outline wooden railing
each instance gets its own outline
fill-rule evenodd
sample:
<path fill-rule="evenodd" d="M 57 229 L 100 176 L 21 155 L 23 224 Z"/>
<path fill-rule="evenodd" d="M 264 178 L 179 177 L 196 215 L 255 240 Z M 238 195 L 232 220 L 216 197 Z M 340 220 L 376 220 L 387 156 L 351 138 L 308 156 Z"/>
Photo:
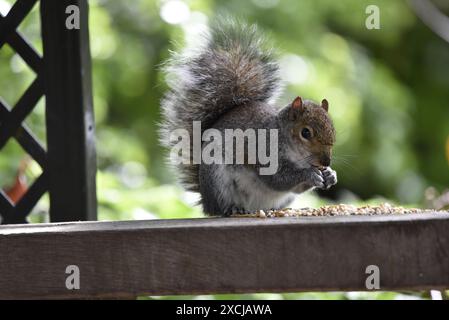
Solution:
<path fill-rule="evenodd" d="M 449 213 L 425 213 L 393 216 L 306 217 L 302 218 L 208 218 L 204 219 L 65 223 L 5 226 L 0 227 L 0 299 L 25 298 L 87 298 L 132 297 L 143 295 L 163 295 L 186 294 L 357 290 L 366 291 L 367 267 L 373 265 L 379 268 L 380 290 L 420 290 L 449 288 Z M 79 273 L 79 289 L 68 290 L 66 282 L 71 273 L 65 273 L 68 266 L 77 266 Z"/>

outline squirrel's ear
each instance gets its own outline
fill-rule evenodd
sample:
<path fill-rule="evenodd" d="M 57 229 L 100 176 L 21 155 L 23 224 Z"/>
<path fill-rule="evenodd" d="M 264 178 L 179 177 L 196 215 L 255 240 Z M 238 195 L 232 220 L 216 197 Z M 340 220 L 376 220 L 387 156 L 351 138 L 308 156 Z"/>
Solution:
<path fill-rule="evenodd" d="M 323 99 L 321 103 L 321 106 L 324 110 L 325 108 L 326 113 L 328 111 L 329 107 L 328 101 L 325 99 Z"/>
<path fill-rule="evenodd" d="M 292 103 L 292 108 L 297 110 L 301 110 L 303 106 L 302 98 L 298 96 L 299 97 L 296 97 Z"/>
<path fill-rule="evenodd" d="M 299 110 L 300 112 L 303 108 L 303 103 L 302 98 L 298 96 L 293 101 L 290 108 L 289 109 L 289 119 L 292 121 L 296 121 L 299 115 Z"/>

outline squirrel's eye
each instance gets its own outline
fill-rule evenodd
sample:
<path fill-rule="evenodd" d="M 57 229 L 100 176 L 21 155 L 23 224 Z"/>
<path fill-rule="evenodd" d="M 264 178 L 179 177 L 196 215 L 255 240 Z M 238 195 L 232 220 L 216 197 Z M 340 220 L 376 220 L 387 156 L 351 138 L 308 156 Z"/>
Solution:
<path fill-rule="evenodd" d="M 305 139 L 308 139 L 306 140 L 310 139 L 312 134 L 311 135 L 311 131 L 307 128 L 303 128 L 301 132 L 301 136 Z"/>

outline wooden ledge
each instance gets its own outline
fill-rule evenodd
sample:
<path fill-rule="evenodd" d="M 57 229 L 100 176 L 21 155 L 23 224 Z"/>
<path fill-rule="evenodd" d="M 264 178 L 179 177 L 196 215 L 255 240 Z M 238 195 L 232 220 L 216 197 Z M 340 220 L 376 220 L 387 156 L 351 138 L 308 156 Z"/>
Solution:
<path fill-rule="evenodd" d="M 380 290 L 416 290 L 449 288 L 449 213 L 429 213 L 383 216 L 299 217 L 289 218 L 217 218 L 107 222 L 87 222 L 0 226 L 0 299 L 29 298 L 74 298 L 115 297 L 148 295 L 226 293 L 366 290 L 366 267 L 373 264 L 380 268 Z M 80 269 L 80 290 L 66 289 L 66 267 L 74 264 Z"/>

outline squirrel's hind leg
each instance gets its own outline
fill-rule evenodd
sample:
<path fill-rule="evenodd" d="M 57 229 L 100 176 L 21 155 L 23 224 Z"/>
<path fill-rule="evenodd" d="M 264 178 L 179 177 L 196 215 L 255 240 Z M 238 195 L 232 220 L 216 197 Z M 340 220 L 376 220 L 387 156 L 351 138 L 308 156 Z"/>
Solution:
<path fill-rule="evenodd" d="M 201 197 L 201 204 L 206 215 L 213 216 L 229 216 L 235 213 L 234 207 L 232 202 L 229 201 L 232 199 L 232 190 L 229 190 L 229 183 L 227 180 L 228 176 L 224 172 L 225 168 L 221 165 L 214 164 L 210 165 L 201 164 L 199 170 L 199 186 Z"/>

